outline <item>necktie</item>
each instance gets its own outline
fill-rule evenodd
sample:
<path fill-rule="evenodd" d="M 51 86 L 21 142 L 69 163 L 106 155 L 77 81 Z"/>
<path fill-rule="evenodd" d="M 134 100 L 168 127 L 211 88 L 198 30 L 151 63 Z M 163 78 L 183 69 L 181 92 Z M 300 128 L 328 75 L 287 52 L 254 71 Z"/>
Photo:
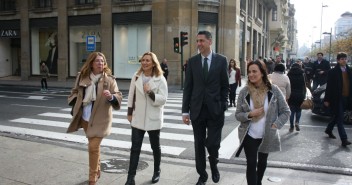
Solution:
<path fill-rule="evenodd" d="M 204 79 L 207 79 L 208 71 L 208 61 L 207 63 L 208 58 L 204 58 L 203 67 L 203 71 Z"/>

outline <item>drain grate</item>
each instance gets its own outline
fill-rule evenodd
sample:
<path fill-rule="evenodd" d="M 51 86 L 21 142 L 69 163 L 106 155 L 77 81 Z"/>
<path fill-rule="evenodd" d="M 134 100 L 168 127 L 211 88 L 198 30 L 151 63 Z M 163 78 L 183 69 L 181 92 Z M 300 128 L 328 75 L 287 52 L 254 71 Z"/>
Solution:
<path fill-rule="evenodd" d="M 118 158 L 117 159 L 113 159 L 105 160 L 101 161 L 101 171 L 108 173 L 115 173 L 119 174 L 128 173 L 129 164 L 129 160 L 128 159 Z M 143 170 L 147 168 L 148 167 L 148 163 L 144 161 L 139 161 L 137 169 L 137 171 Z"/>

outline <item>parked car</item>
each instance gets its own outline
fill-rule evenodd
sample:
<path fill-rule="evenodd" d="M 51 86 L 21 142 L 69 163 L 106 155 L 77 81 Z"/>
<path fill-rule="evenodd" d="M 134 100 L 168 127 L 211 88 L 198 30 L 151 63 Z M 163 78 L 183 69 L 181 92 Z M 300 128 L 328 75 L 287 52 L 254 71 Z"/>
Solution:
<path fill-rule="evenodd" d="M 326 86 L 326 84 L 324 84 L 316 89 L 312 94 L 313 105 L 312 112 L 312 113 L 323 116 L 332 116 L 331 113 L 330 109 L 324 105 L 323 101 L 324 101 Z M 344 118 L 345 124 L 352 124 L 352 110 L 346 110 L 344 114 Z"/>

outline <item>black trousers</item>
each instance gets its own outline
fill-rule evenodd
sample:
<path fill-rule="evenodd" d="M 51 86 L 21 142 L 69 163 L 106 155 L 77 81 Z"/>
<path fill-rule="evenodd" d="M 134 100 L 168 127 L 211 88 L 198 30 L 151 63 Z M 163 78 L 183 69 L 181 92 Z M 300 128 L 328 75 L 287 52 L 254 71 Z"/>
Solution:
<path fill-rule="evenodd" d="M 41 81 L 41 85 L 42 89 L 47 89 L 47 79 L 46 78 L 42 78 Z"/>
<path fill-rule="evenodd" d="M 221 134 L 224 123 L 224 113 L 216 119 L 211 118 L 207 106 L 203 105 L 199 116 L 196 120 L 192 120 L 192 124 L 194 136 L 195 155 L 196 167 L 197 172 L 203 180 L 205 182 L 208 176 L 206 170 L 206 156 L 205 147 L 206 147 L 210 158 L 217 159 L 219 155 L 218 151 L 220 147 L 221 139 Z"/>
<path fill-rule="evenodd" d="M 130 155 L 130 164 L 128 174 L 133 176 L 136 175 L 137 165 L 138 167 L 139 158 L 143 141 L 144 135 L 146 131 L 138 129 L 138 128 L 131 127 L 132 129 L 132 134 L 131 138 L 132 144 Z M 147 131 L 149 136 L 151 147 L 153 151 L 154 163 L 154 172 L 160 171 L 161 152 L 160 143 L 160 130 L 153 130 L 151 131 Z"/>
<path fill-rule="evenodd" d="M 259 145 L 261 144 L 262 140 L 263 139 L 255 139 L 250 136 L 247 134 L 243 142 L 243 145 L 246 157 L 247 163 L 246 175 L 247 183 L 249 185 L 259 185 L 263 184 L 261 182 L 265 171 L 267 166 L 267 161 L 268 155 L 269 154 L 265 153 L 258 152 Z"/>

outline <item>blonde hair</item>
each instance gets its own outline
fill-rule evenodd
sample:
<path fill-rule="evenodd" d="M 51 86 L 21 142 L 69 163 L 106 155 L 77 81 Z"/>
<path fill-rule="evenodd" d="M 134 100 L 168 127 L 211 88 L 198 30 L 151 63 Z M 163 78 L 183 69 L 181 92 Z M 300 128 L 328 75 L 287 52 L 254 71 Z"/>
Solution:
<path fill-rule="evenodd" d="M 142 60 L 142 58 L 147 55 L 151 56 L 153 64 L 154 64 L 154 67 L 152 69 L 152 76 L 157 76 L 157 77 L 163 74 L 163 72 L 161 68 L 160 64 L 156 55 L 152 52 L 146 52 L 146 54 L 145 52 L 140 60 L 141 62 Z M 143 71 L 142 64 L 137 73 L 139 76 Z"/>
<path fill-rule="evenodd" d="M 82 67 L 80 73 L 82 76 L 82 78 L 88 77 L 92 71 L 92 67 L 94 60 L 95 62 L 96 57 L 101 56 L 103 59 L 104 65 L 103 72 L 109 75 L 113 74 L 112 73 L 110 68 L 108 67 L 105 56 L 103 53 L 99 52 L 93 52 L 87 57 L 86 61 Z"/>

